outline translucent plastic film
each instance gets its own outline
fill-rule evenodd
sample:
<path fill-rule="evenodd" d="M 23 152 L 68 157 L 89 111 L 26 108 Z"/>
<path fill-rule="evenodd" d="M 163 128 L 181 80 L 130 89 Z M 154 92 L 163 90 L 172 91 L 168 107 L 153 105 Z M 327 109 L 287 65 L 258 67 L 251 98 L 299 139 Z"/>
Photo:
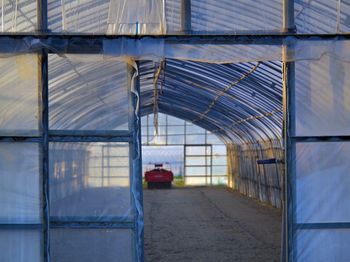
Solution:
<path fill-rule="evenodd" d="M 41 210 L 42 206 L 41 199 L 41 170 L 39 162 L 39 144 L 33 143 L 13 143 L 1 142 L 0 147 L 0 224 L 41 224 Z M 0 231 L 0 235 L 5 233 Z"/>
<path fill-rule="evenodd" d="M 27 55 L 11 56 L 13 57 L 0 58 L 0 135 L 34 136 L 39 134 L 39 117 L 40 109 L 39 104 L 41 91 L 39 93 L 39 60 L 37 54 L 25 54 Z"/>
<path fill-rule="evenodd" d="M 284 156 L 284 152 L 282 146 L 281 141 L 275 140 L 251 144 L 228 146 L 228 154 L 230 159 L 231 165 L 228 166 L 232 169 L 228 172 L 232 174 L 232 186 L 241 193 L 250 197 L 258 199 L 263 202 L 267 202 L 276 207 L 281 208 L 283 196 L 283 185 L 284 167 L 282 163 Z"/>
<path fill-rule="evenodd" d="M 55 229 L 51 230 L 50 238 L 51 244 L 51 257 L 53 262 L 67 262 L 74 261 L 95 262 L 99 261 L 110 262 L 118 261 L 119 262 L 129 262 L 133 261 L 133 254 L 132 250 L 133 240 L 133 232 L 129 229 Z"/>
<path fill-rule="evenodd" d="M 28 262 L 42 262 L 43 260 L 41 244 L 42 242 L 41 233 L 41 229 L 0 229 L 0 245 L 1 249 L 0 256 L 0 261 L 5 261 Z"/>
<path fill-rule="evenodd" d="M 165 20 L 162 0 L 102 0 L 98 1 L 88 0 L 75 0 L 71 1 L 49 0 L 49 4 L 48 8 L 49 12 L 48 17 L 50 29 L 55 32 L 85 33 L 106 34 L 122 34 L 126 35 L 151 34 L 165 34 Z"/>
<path fill-rule="evenodd" d="M 158 60 L 160 58 L 171 58 L 183 60 L 188 60 L 215 63 L 234 63 L 250 61 L 274 61 L 282 59 L 282 55 L 281 46 L 277 45 L 251 45 L 211 44 L 194 44 L 196 43 L 180 44 L 168 43 L 163 40 L 159 40 L 150 38 L 144 38 L 136 42 L 132 39 L 122 38 L 121 39 L 109 40 L 103 40 L 103 51 L 106 56 L 119 56 L 132 57 L 136 59 Z"/>
<path fill-rule="evenodd" d="M 87 56 L 79 55 L 72 55 L 61 57 L 54 55 L 49 55 L 49 102 L 50 128 L 57 130 L 129 130 L 129 98 L 127 82 L 127 67 L 125 63 L 114 60 L 104 60 L 102 56 L 98 55 L 91 55 Z"/>
<path fill-rule="evenodd" d="M 15 0 L 1 0 L 0 5 L 0 33 L 15 32 L 34 32 L 37 26 L 37 0 L 25 0 L 21 1 Z"/>
<path fill-rule="evenodd" d="M 282 1 L 276 0 L 240 0 L 236 1 L 228 0 L 191 0 L 191 15 L 192 29 L 194 32 L 219 33 L 226 32 L 235 33 L 244 31 L 246 32 L 267 31 L 280 31 L 282 24 Z"/>
<path fill-rule="evenodd" d="M 350 31 L 350 2 L 346 0 L 295 0 L 295 21 L 298 34 L 310 34 L 315 33 L 326 34 L 345 33 Z"/>
<path fill-rule="evenodd" d="M 332 54 L 327 53 L 318 60 L 300 61 L 296 62 L 296 81 L 295 85 L 296 95 L 296 135 L 301 136 L 350 135 L 350 74 L 350 62 L 344 61 Z"/>
<path fill-rule="evenodd" d="M 350 229 L 336 229 L 330 230 L 324 229 L 322 230 L 298 230 L 296 239 L 297 243 L 296 248 L 297 261 L 318 262 L 345 262 L 350 260 L 350 256 L 349 247 L 348 243 L 350 242 Z"/>
<path fill-rule="evenodd" d="M 89 221 L 110 220 L 117 217 L 129 217 L 131 213 L 130 172 L 129 169 L 129 145 L 126 143 L 50 143 L 50 216 L 60 220 L 85 220 Z"/>
<path fill-rule="evenodd" d="M 105 34 L 124 34 L 129 35 L 152 34 L 156 35 L 163 34 L 178 34 L 182 32 L 181 26 L 183 9 L 180 0 L 101 0 L 97 1 L 89 0 L 48 0 L 48 29 L 53 32 Z M 248 34 L 281 32 L 283 12 L 282 1 L 276 0 L 191 0 L 191 7 L 190 20 L 192 34 L 236 34 L 243 33 Z M 350 3 L 346 0 L 295 0 L 294 17 L 295 15 L 296 30 L 298 34 L 315 34 L 320 33 L 324 34 L 347 33 L 350 29 Z M 13 0 L 1 0 L 0 5 L 0 32 L 34 32 L 37 27 L 38 13 L 36 0 L 17 1 Z"/>
<path fill-rule="evenodd" d="M 350 152 L 350 144 L 346 142 L 315 142 L 313 143 L 309 142 L 307 143 L 297 143 L 296 148 L 296 215 L 298 223 L 315 223 L 338 222 L 350 222 L 350 208 L 348 201 L 350 194 L 348 187 L 350 180 L 349 172 L 350 166 L 348 159 Z"/>
<path fill-rule="evenodd" d="M 139 0 L 135 1 L 125 0 L 111 0 L 110 3 L 108 19 L 108 23 L 107 34 L 165 34 L 166 30 L 165 25 L 164 0 Z"/>

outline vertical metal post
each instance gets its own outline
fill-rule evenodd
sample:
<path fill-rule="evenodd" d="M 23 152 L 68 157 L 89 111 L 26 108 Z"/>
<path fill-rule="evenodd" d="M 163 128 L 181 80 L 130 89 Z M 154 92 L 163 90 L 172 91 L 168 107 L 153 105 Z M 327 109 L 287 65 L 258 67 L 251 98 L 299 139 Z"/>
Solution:
<path fill-rule="evenodd" d="M 192 29 L 191 28 L 191 0 L 181 0 L 181 29 L 182 33 L 186 34 L 190 34 Z"/>
<path fill-rule="evenodd" d="M 43 212 L 42 219 L 42 238 L 44 261 L 49 262 L 50 258 L 49 241 L 50 241 L 49 234 L 50 221 L 49 220 L 50 213 L 49 208 L 49 138 L 48 134 L 49 130 L 49 122 L 48 83 L 48 55 L 46 49 L 41 49 L 40 54 L 39 67 L 40 77 L 39 83 L 41 91 L 41 116 L 42 138 L 42 201 Z M 47 32 L 47 0 L 37 0 L 37 31 L 41 34 Z"/>
<path fill-rule="evenodd" d="M 294 233 L 295 211 L 295 200 L 294 196 L 295 182 L 295 169 L 293 168 L 294 156 L 294 146 L 291 140 L 291 136 L 294 132 L 295 114 L 295 63 L 289 61 L 288 53 L 291 47 L 291 46 L 284 44 L 282 48 L 283 56 L 283 108 L 284 116 L 283 131 L 285 154 L 285 166 L 284 189 L 283 210 L 283 229 L 281 261 L 293 261 L 293 251 L 296 247 L 294 244 Z M 283 0 L 283 32 L 294 33 L 295 31 L 294 14 L 294 0 Z"/>
<path fill-rule="evenodd" d="M 133 79 L 133 81 L 129 81 L 130 85 L 132 107 L 130 114 L 130 119 L 129 123 L 133 134 L 132 151 L 132 168 L 131 189 L 133 201 L 135 218 L 134 221 L 135 227 L 135 234 L 134 232 L 135 240 L 135 261 L 144 261 L 144 249 L 143 240 L 144 236 L 143 231 L 143 203 L 142 180 L 142 163 L 141 140 L 141 129 L 140 98 L 140 84 L 139 75 L 135 75 L 136 69 L 130 66 L 128 66 L 129 77 Z M 139 67 L 139 62 L 136 61 L 137 71 Z"/>
<path fill-rule="evenodd" d="M 48 12 L 47 8 L 48 4 L 47 5 L 47 0 L 37 0 L 37 31 L 40 33 L 44 33 L 48 31 L 48 15 L 47 17 Z"/>
<path fill-rule="evenodd" d="M 283 32 L 288 32 L 292 33 L 295 32 L 296 28 L 295 26 L 294 11 L 294 0 L 283 0 Z"/>

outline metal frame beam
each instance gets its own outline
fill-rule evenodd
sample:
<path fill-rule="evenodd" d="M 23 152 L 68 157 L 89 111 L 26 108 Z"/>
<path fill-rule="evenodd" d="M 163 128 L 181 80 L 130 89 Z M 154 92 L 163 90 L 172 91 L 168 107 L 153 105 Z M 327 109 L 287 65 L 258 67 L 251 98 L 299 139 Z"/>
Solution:
<path fill-rule="evenodd" d="M 283 213 L 282 236 L 282 243 L 281 261 L 293 261 L 293 254 L 296 247 L 294 241 L 294 222 L 296 221 L 295 212 L 295 196 L 294 192 L 295 186 L 295 170 L 293 166 L 295 152 L 295 148 L 290 138 L 293 133 L 294 135 L 295 111 L 295 62 L 288 62 L 288 55 L 290 44 L 286 44 L 282 46 L 283 72 L 283 131 L 285 154 L 285 173 L 283 186 L 284 194 L 282 201 Z M 286 33 L 290 33 L 294 35 L 295 30 L 294 13 L 294 0 L 283 0 L 283 31 Z"/>
<path fill-rule="evenodd" d="M 190 34 L 191 32 L 191 0 L 181 0 L 181 29 L 182 33 L 186 34 Z"/>
<path fill-rule="evenodd" d="M 0 34 L 0 53 L 36 53 L 41 50 L 45 50 L 49 53 L 68 54 L 100 54 L 104 52 L 104 45 L 110 41 L 117 41 L 129 45 L 134 45 L 142 51 L 142 46 L 149 47 L 150 43 L 156 46 L 167 45 L 167 44 L 176 45 L 187 44 L 198 45 L 258 45 L 281 46 L 287 43 L 294 42 L 298 40 L 318 41 L 331 40 L 350 40 L 350 34 L 326 35 L 298 35 L 289 33 L 287 34 L 263 35 L 181 35 L 173 36 L 169 35 L 161 36 L 121 36 L 99 35 L 69 35 L 37 34 L 30 35 L 22 34 Z"/>

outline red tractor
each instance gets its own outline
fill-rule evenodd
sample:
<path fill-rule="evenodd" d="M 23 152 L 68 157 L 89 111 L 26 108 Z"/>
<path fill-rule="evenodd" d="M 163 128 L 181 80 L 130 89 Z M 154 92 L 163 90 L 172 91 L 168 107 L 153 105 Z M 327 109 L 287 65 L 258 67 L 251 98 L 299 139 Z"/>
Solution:
<path fill-rule="evenodd" d="M 163 164 L 155 164 L 153 169 L 145 172 L 145 181 L 147 182 L 148 188 L 148 189 L 157 188 L 171 188 L 172 183 L 174 176 L 172 171 L 163 168 Z"/>

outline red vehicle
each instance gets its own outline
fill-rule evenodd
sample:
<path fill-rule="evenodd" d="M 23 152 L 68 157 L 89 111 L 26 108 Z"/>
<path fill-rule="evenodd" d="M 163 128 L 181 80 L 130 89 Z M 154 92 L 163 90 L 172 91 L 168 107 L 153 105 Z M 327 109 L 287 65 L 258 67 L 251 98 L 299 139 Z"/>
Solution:
<path fill-rule="evenodd" d="M 147 183 L 149 189 L 154 188 L 171 188 L 171 186 L 174 176 L 172 172 L 172 171 L 163 168 L 163 164 L 155 164 L 153 169 L 145 172 L 145 180 Z"/>

